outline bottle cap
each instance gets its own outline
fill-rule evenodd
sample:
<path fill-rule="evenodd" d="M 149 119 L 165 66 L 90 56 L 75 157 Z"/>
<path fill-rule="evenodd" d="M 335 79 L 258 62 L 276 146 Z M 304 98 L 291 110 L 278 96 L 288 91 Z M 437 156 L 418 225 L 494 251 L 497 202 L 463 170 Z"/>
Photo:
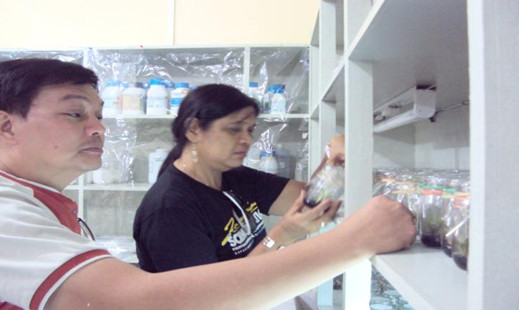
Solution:
<path fill-rule="evenodd" d="M 108 87 L 115 86 L 119 86 L 121 84 L 120 80 L 109 80 L 104 84 Z"/>
<path fill-rule="evenodd" d="M 189 88 L 189 83 L 185 82 L 179 82 L 175 83 L 175 88 Z"/>
<path fill-rule="evenodd" d="M 273 150 L 269 150 L 265 149 L 261 151 L 260 157 L 266 157 L 270 155 L 275 156 L 276 156 L 276 152 Z"/>
<path fill-rule="evenodd" d="M 162 79 L 158 78 L 152 78 L 150 81 L 150 85 L 164 85 L 164 81 Z"/>

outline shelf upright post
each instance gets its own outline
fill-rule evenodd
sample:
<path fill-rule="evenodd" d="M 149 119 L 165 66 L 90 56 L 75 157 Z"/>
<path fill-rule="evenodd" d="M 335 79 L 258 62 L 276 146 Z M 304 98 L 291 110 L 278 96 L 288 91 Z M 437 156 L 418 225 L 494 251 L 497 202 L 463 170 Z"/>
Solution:
<path fill-rule="evenodd" d="M 324 148 L 327 142 L 332 136 L 335 129 L 335 116 L 334 109 L 320 101 L 335 68 L 337 55 L 336 52 L 336 3 L 333 1 L 321 1 L 319 13 L 319 70 L 318 97 L 318 123 L 311 127 L 312 133 L 309 144 L 311 156 L 309 162 L 310 174 L 319 165 L 323 155 Z M 318 302 L 319 306 L 333 306 L 333 278 L 318 287 Z"/>
<path fill-rule="evenodd" d="M 519 227 L 517 223 L 519 212 L 517 205 L 519 196 L 515 183 L 519 170 L 517 158 L 519 147 L 515 133 L 519 131 L 519 108 L 517 101 L 519 90 L 516 85 L 519 78 L 519 58 L 517 52 L 519 45 L 513 34 L 519 33 L 519 24 L 516 17 L 519 6 L 517 2 L 497 2 L 489 0 L 467 0 L 469 47 L 470 114 L 470 158 L 471 180 L 470 234 L 468 273 L 467 308 L 472 310 L 517 308 L 519 301 L 517 290 L 519 278 Z"/>
<path fill-rule="evenodd" d="M 345 184 L 344 204 L 346 217 L 366 203 L 372 197 L 373 141 L 373 126 L 372 122 L 373 104 L 373 81 L 372 64 L 363 62 L 349 60 L 349 47 L 360 27 L 362 17 L 371 7 L 369 1 L 349 0 L 344 0 L 344 43 L 345 49 L 344 103 L 344 128 L 346 144 Z M 367 260 L 348 270 L 344 275 L 344 300 L 343 304 L 345 310 L 369 310 L 371 283 L 371 262 Z"/>

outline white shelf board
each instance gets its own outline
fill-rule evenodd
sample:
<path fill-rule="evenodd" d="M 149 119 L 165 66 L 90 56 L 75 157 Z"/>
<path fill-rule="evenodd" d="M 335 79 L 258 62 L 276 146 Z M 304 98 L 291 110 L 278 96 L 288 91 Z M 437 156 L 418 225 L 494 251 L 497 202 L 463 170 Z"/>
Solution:
<path fill-rule="evenodd" d="M 395 288 L 414 308 L 421 310 L 441 310 L 466 309 L 467 297 L 467 272 L 457 267 L 453 260 L 439 249 L 425 247 L 420 242 L 416 242 L 412 247 L 403 251 L 388 254 L 378 255 L 371 259 L 373 265 Z"/>
<path fill-rule="evenodd" d="M 320 101 L 319 103 L 314 105 L 312 108 L 310 115 L 310 118 L 315 120 L 319 119 L 319 107 L 321 103 Z"/>
<path fill-rule="evenodd" d="M 366 61 L 374 64 L 374 106 L 381 104 L 408 88 L 416 84 L 428 86 L 436 85 L 438 90 L 437 104 L 439 108 L 458 104 L 468 99 L 468 46 L 466 0 L 428 0 L 412 1 L 390 0 L 378 0 L 373 6 L 348 49 L 345 57 L 352 61 Z"/>
<path fill-rule="evenodd" d="M 125 119 L 165 119 L 172 120 L 176 117 L 172 115 L 119 115 L 117 116 L 105 116 L 102 118 L 107 119 L 114 119 L 118 118 Z M 285 119 L 289 119 L 308 118 L 308 114 L 292 114 L 286 113 L 288 114 L 260 114 L 259 117 L 263 119 L 268 118 Z"/>
<path fill-rule="evenodd" d="M 122 115 L 112 116 L 103 116 L 103 119 L 170 119 L 172 120 L 176 117 L 172 115 L 126 115 L 120 114 Z"/>
<path fill-rule="evenodd" d="M 310 45 L 315 47 L 319 47 L 320 43 L 319 32 L 320 14 L 318 13 L 313 31 L 310 42 Z"/>
<path fill-rule="evenodd" d="M 310 115 L 305 113 L 303 114 L 260 114 L 259 117 L 261 119 L 277 119 L 281 120 L 286 119 L 302 119 L 310 117 L 308 116 Z"/>
<path fill-rule="evenodd" d="M 131 184 L 109 184 L 105 185 L 93 184 L 89 184 L 84 186 L 84 190 L 87 191 L 148 191 L 151 186 L 151 184 L 147 183 L 135 183 Z"/>
<path fill-rule="evenodd" d="M 336 103 L 339 97 L 343 96 L 345 84 L 345 67 L 344 62 L 341 62 L 336 68 L 333 73 L 333 75 L 328 83 L 328 85 L 325 89 L 321 98 L 321 102 Z"/>
<path fill-rule="evenodd" d="M 410 59 L 426 61 L 432 57 L 436 59 L 440 56 L 444 57 L 445 53 L 451 54 L 453 49 L 467 50 L 467 29 L 466 6 L 465 0 L 426 0 L 416 1 L 378 0 L 374 5 L 348 50 L 349 58 L 354 60 L 375 61 L 397 60 L 410 61 Z"/>

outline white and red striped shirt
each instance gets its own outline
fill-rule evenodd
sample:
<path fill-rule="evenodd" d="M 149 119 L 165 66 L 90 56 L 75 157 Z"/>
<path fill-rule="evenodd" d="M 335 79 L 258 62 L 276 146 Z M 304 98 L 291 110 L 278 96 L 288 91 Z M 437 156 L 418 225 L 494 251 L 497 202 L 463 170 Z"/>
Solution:
<path fill-rule="evenodd" d="M 94 242 L 80 235 L 80 227 L 77 221 L 77 204 L 53 188 L 18 178 L 0 171 L 0 310 L 23 309 L 43 309 L 48 299 L 65 280 L 82 267 L 97 260 L 111 256 L 107 250 L 102 248 Z"/>

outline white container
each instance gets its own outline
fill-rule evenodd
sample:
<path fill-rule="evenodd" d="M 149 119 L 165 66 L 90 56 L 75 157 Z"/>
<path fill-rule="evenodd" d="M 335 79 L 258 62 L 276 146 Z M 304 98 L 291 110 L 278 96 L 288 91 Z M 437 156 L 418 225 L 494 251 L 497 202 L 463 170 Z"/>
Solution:
<path fill-rule="evenodd" d="M 124 89 L 122 93 L 122 114 L 127 115 L 141 115 L 145 114 L 145 91 L 142 83 L 129 83 L 127 88 Z"/>
<path fill-rule="evenodd" d="M 155 151 L 149 154 L 148 159 L 149 163 L 148 176 L 148 182 L 151 184 L 155 183 L 157 179 L 160 168 L 170 152 L 166 149 L 156 149 Z"/>
<path fill-rule="evenodd" d="M 256 141 L 250 148 L 248 152 L 246 157 L 245 157 L 243 165 L 255 169 L 260 169 L 260 162 L 261 148 L 261 144 L 257 142 Z"/>
<path fill-rule="evenodd" d="M 275 150 L 276 154 L 276 158 L 278 163 L 278 171 L 277 175 L 288 178 L 290 178 L 291 160 L 290 156 L 290 152 L 287 149 L 283 147 L 283 144 L 279 143 L 278 143 Z"/>
<path fill-rule="evenodd" d="M 276 157 L 275 158 L 276 155 L 274 150 L 263 150 L 261 153 L 260 166 L 260 170 L 261 170 L 268 173 L 277 174 L 278 172 L 278 163 Z"/>
<path fill-rule="evenodd" d="M 280 86 L 274 90 L 274 93 L 271 99 L 271 106 L 270 113 L 273 114 L 285 114 L 286 112 L 286 98 L 284 94 L 284 87 Z"/>
<path fill-rule="evenodd" d="M 271 98 L 273 94 L 274 89 L 273 86 L 268 86 L 267 91 L 263 96 L 262 101 L 262 113 L 269 114 L 271 109 Z"/>
<path fill-rule="evenodd" d="M 184 98 L 189 92 L 190 91 L 189 84 L 184 82 L 179 82 L 175 84 L 175 88 L 170 92 L 170 99 L 169 104 L 170 114 L 176 116 L 178 115 L 178 111 L 181 103 Z"/>
<path fill-rule="evenodd" d="M 168 96 L 165 85 L 161 79 L 150 79 L 150 87 L 147 93 L 146 106 L 146 115 L 168 115 L 168 102 L 167 100 Z"/>
<path fill-rule="evenodd" d="M 103 108 L 103 116 L 113 116 L 117 115 L 121 113 L 121 82 L 118 80 L 108 80 L 105 85 L 106 86 L 102 93 L 101 92 L 101 97 L 104 103 Z"/>
<path fill-rule="evenodd" d="M 258 106 L 260 109 L 261 112 L 262 108 L 262 104 L 263 94 L 259 86 L 258 82 L 254 82 L 252 81 L 250 82 L 249 83 L 248 92 L 248 96 L 252 98 L 257 102 Z"/>

